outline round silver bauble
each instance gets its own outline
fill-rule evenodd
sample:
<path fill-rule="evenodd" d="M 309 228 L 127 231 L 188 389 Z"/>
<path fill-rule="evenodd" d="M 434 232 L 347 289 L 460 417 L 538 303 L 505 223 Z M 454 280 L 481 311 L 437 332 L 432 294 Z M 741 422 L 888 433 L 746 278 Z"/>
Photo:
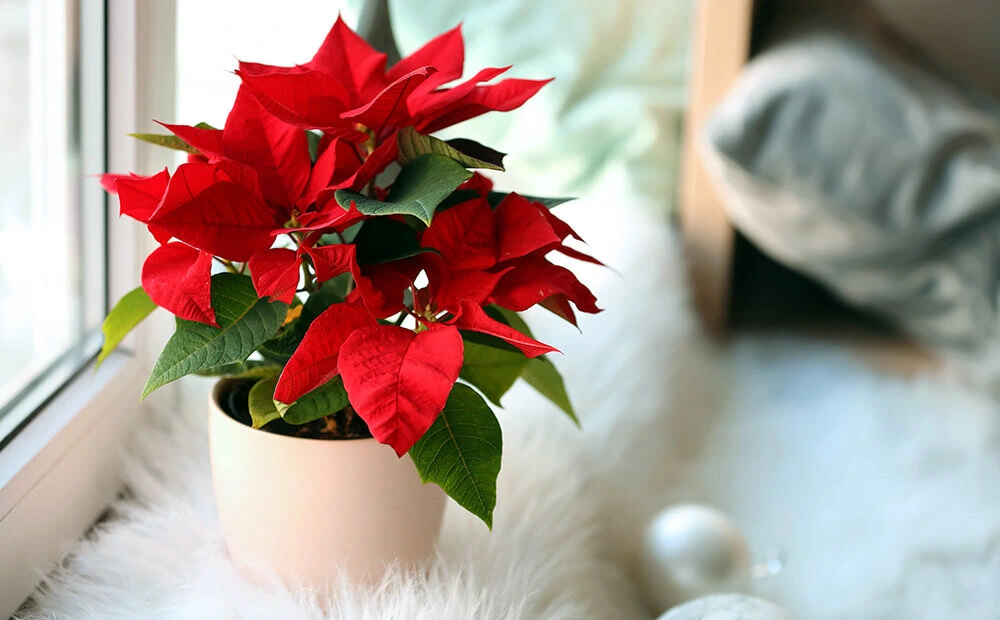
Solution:
<path fill-rule="evenodd" d="M 638 554 L 636 571 L 640 587 L 652 611 L 658 614 L 684 602 L 715 593 L 746 593 L 749 589 L 751 578 L 751 564 L 748 546 L 740 531 L 725 514 L 711 507 L 697 504 L 681 504 L 669 508 L 658 514 L 647 526 Z"/>

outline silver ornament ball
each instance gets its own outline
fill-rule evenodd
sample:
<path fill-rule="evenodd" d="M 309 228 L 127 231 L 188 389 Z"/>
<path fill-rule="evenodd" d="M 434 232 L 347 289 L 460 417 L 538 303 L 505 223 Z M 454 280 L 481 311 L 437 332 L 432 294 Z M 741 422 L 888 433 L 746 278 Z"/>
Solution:
<path fill-rule="evenodd" d="M 636 569 L 639 584 L 652 611 L 657 615 L 684 602 L 715 593 L 746 593 L 749 589 L 751 578 L 751 564 L 748 546 L 740 531 L 724 513 L 708 506 L 696 504 L 681 504 L 669 508 L 658 514 L 648 525 L 639 550 Z"/>
<path fill-rule="evenodd" d="M 697 599 L 676 607 L 659 617 L 658 620 L 793 620 L 791 614 L 782 608 L 765 600 L 740 594 L 718 594 Z"/>

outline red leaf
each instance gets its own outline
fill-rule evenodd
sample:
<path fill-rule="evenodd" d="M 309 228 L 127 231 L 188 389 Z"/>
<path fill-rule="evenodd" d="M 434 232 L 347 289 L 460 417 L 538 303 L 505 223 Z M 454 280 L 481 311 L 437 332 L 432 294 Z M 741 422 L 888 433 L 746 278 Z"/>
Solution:
<path fill-rule="evenodd" d="M 420 67 L 431 66 L 438 71 L 433 77 L 434 81 L 441 84 L 461 77 L 464 61 L 464 44 L 460 25 L 436 37 L 408 56 L 400 60 L 389 69 L 386 74 L 386 80 L 391 82 Z"/>
<path fill-rule="evenodd" d="M 189 145 L 197 149 L 211 161 L 216 160 L 223 157 L 222 130 L 214 129 L 206 129 L 184 125 L 170 124 L 155 121 Z"/>
<path fill-rule="evenodd" d="M 395 315 L 403 309 L 404 291 L 411 286 L 422 268 L 416 257 L 382 264 L 367 265 L 354 268 L 354 278 L 365 306 L 378 318 L 385 318 Z"/>
<path fill-rule="evenodd" d="M 321 72 L 308 70 L 293 72 L 283 71 L 278 67 L 274 67 L 274 72 L 257 74 L 246 71 L 241 62 L 241 69 L 236 72 L 244 84 L 266 110 L 284 122 L 307 129 L 318 128 L 335 135 L 341 135 L 356 142 L 364 141 L 368 135 L 355 129 L 353 124 L 340 118 L 340 112 L 351 107 L 353 103 L 351 95 L 343 85 L 332 77 Z"/>
<path fill-rule="evenodd" d="M 458 330 L 451 326 L 435 328 L 417 334 L 404 328 L 388 325 L 380 325 L 356 330 L 344 343 L 340 353 L 339 368 L 352 406 L 367 424 L 373 435 L 380 442 L 392 446 L 399 456 L 405 454 L 426 432 L 443 409 L 449 394 L 459 375 L 463 360 L 464 347 Z"/>
<path fill-rule="evenodd" d="M 316 202 L 321 191 L 350 176 L 363 163 L 358 153 L 349 141 L 335 138 L 319 154 L 310 174 L 306 188 L 299 200 L 297 205 L 299 209 L 303 211 Z"/>
<path fill-rule="evenodd" d="M 151 176 L 141 176 L 133 174 L 102 174 L 100 181 L 103 188 L 110 193 L 118 195 L 120 207 L 120 215 L 125 215 L 144 223 L 148 223 L 149 219 L 160 203 L 169 179 L 169 172 L 165 169 L 159 173 Z M 167 243 L 171 238 L 171 234 L 154 225 L 147 227 L 157 241 L 162 244 Z"/>
<path fill-rule="evenodd" d="M 180 165 L 171 179 L 161 203 L 150 221 L 185 243 L 223 258 L 236 261 L 246 261 L 256 253 L 270 248 L 273 238 L 272 232 L 278 224 L 274 216 L 257 196 L 243 186 L 231 180 L 220 164 L 189 163 Z"/>
<path fill-rule="evenodd" d="M 170 178 L 168 171 L 165 169 L 156 175 L 148 177 L 142 177 L 135 175 L 119 175 L 115 184 L 119 198 L 121 215 L 125 215 L 144 223 L 148 223 L 163 197 Z M 173 235 L 154 224 L 147 227 L 150 232 L 157 241 L 162 244 L 167 243 Z"/>
<path fill-rule="evenodd" d="M 300 246 L 309 256 L 315 269 L 317 281 L 321 283 L 347 272 L 353 273 L 357 270 L 356 253 L 356 246 L 348 244 L 337 244 L 311 248 L 305 245 Z"/>
<path fill-rule="evenodd" d="M 361 221 L 367 217 L 357 211 L 353 203 L 351 209 L 346 211 L 335 202 L 327 202 L 324 206 L 316 210 L 305 213 L 299 216 L 299 227 L 275 229 L 275 234 L 279 234 L 291 232 L 308 232 L 330 230 L 342 231 L 356 223 Z"/>
<path fill-rule="evenodd" d="M 531 202 L 512 192 L 504 198 L 495 211 L 499 236 L 499 261 L 503 262 L 522 257 L 541 249 L 552 249 L 560 243 L 560 239 L 546 218 Z"/>
<path fill-rule="evenodd" d="M 433 117 L 426 120 L 417 128 L 423 133 L 431 133 L 491 111 L 509 111 L 519 107 L 538 92 L 546 84 L 552 80 L 538 80 L 506 79 L 494 85 L 478 86 L 467 95 L 435 111 Z"/>
<path fill-rule="evenodd" d="M 396 159 L 398 151 L 398 144 L 394 136 L 388 138 L 369 155 L 359 169 L 350 177 L 337 185 L 336 189 L 349 188 L 359 192 L 373 179 Z M 322 203 L 327 193 L 321 193 L 318 202 Z M 325 200 L 332 198 L 334 189 L 328 190 L 329 197 Z"/>
<path fill-rule="evenodd" d="M 467 190 L 476 192 L 481 197 L 485 199 L 492 190 L 493 186 L 492 180 L 479 172 L 475 172 L 469 179 L 459 186 L 458 190 Z"/>
<path fill-rule="evenodd" d="M 313 58 L 305 67 L 321 71 L 332 76 L 359 95 L 359 100 L 369 100 L 384 84 L 386 55 L 375 50 L 362 38 L 350 29 L 339 16 L 337 20 Z"/>
<path fill-rule="evenodd" d="M 557 294 L 547 298 L 539 303 L 539 305 L 567 321 L 574 326 L 578 326 L 575 313 L 572 306 L 569 301 L 568 297 L 564 294 Z"/>
<path fill-rule="evenodd" d="M 421 67 L 399 78 L 387 86 L 365 105 L 341 114 L 341 118 L 365 125 L 373 130 L 376 135 L 380 134 L 383 128 L 391 124 L 396 123 L 407 114 L 406 100 L 427 78 L 434 70 L 429 67 Z"/>
<path fill-rule="evenodd" d="M 493 267 L 497 262 L 498 251 L 497 240 L 497 227 L 494 213 L 486 200 L 477 198 L 460 204 L 435 215 L 430 227 L 424 233 L 421 240 L 421 246 L 438 250 L 451 270 L 484 270 Z"/>
<path fill-rule="evenodd" d="M 275 399 L 290 405 L 303 395 L 330 380 L 338 374 L 338 361 L 342 345 L 355 330 L 377 325 L 376 320 L 361 306 L 345 303 L 338 303 L 329 307 L 313 321 L 295 352 L 287 362 L 279 378 L 274 395 Z"/>
<path fill-rule="evenodd" d="M 254 254 L 250 259 L 248 264 L 255 289 L 259 297 L 265 297 L 288 304 L 292 303 L 299 283 L 299 268 L 302 260 L 294 250 L 283 248 L 275 248 Z"/>
<path fill-rule="evenodd" d="M 311 166 L 306 135 L 302 128 L 283 122 L 267 112 L 245 87 L 241 87 L 222 133 L 222 142 L 225 156 L 253 168 L 258 173 L 259 185 L 265 199 L 274 204 L 290 208 L 294 206 L 305 189 L 310 174 Z"/>
<path fill-rule="evenodd" d="M 436 312 L 447 311 L 455 313 L 459 312 L 461 300 L 468 299 L 484 302 L 492 294 L 501 278 L 510 268 L 497 271 L 463 270 L 451 270 L 446 259 L 434 254 L 427 254 L 420 257 L 421 262 L 427 273 L 429 282 L 430 302 Z"/>
<path fill-rule="evenodd" d="M 484 68 L 471 78 L 453 87 L 434 90 L 433 88 L 440 85 L 433 79 L 426 82 L 424 87 L 408 101 L 408 107 L 414 118 L 423 117 L 422 125 L 425 125 L 440 112 L 471 94 L 480 83 L 488 81 L 508 71 L 511 66 L 495 68 Z M 422 130 L 421 133 L 429 133 Z"/>
<path fill-rule="evenodd" d="M 558 252 L 575 259 L 587 262 L 601 266 L 606 266 L 602 262 L 592 256 L 565 245 L 561 245 L 555 248 Z"/>
<path fill-rule="evenodd" d="M 153 302 L 180 318 L 204 323 L 218 327 L 211 304 L 211 269 L 212 255 L 195 249 L 182 243 L 174 242 L 161 246 L 149 255 L 144 264 L 141 278 L 142 286 Z"/>
<path fill-rule="evenodd" d="M 502 278 L 488 301 L 508 309 L 520 312 L 555 295 L 563 294 L 582 311 L 595 314 L 601 311 L 596 305 L 596 298 L 568 269 L 550 263 L 542 258 L 532 258 L 516 261 L 513 269 Z"/>
<path fill-rule="evenodd" d="M 552 213 L 552 211 L 540 203 L 533 203 L 546 218 L 549 223 L 562 241 L 571 236 L 582 242 L 584 241 L 568 224 Z"/>
<path fill-rule="evenodd" d="M 532 358 L 551 352 L 559 352 L 555 348 L 531 338 L 511 327 L 488 316 L 479 303 L 473 300 L 462 300 L 461 305 L 461 311 L 456 318 L 453 324 L 459 329 L 487 334 L 499 338 L 521 350 L 527 357 Z"/>

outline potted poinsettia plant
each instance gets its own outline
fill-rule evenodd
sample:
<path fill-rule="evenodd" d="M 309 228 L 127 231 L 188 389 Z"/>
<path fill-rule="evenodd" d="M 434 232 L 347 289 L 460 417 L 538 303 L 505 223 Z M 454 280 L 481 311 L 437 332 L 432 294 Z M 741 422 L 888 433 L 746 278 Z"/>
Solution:
<path fill-rule="evenodd" d="M 223 128 L 162 124 L 170 133 L 135 137 L 186 152 L 188 162 L 149 176 L 107 174 L 101 182 L 119 198 L 121 213 L 143 223 L 160 244 L 144 262 L 140 287 L 125 296 L 106 317 L 102 359 L 157 306 L 176 316 L 176 329 L 154 366 L 141 396 L 189 374 L 220 377 L 210 401 L 210 440 L 217 502 L 228 548 L 235 559 L 268 564 L 286 578 L 325 582 L 344 562 L 353 576 L 372 575 L 387 559 L 415 559 L 431 548 L 440 526 L 445 492 L 491 527 L 502 444 L 500 426 L 491 408 L 520 376 L 574 417 L 561 377 L 545 355 L 556 349 L 535 339 L 518 313 L 538 304 L 575 324 L 575 311 L 598 313 L 595 297 L 569 270 L 548 260 L 553 251 L 584 261 L 598 262 L 572 245 L 580 237 L 549 209 L 561 201 L 497 192 L 476 169 L 503 170 L 501 153 L 467 139 L 442 141 L 433 132 L 487 112 L 514 110 L 547 82 L 512 78 L 486 85 L 506 69 L 486 69 L 450 87 L 463 73 L 463 40 L 457 27 L 387 69 L 385 55 L 375 51 L 338 19 L 313 59 L 302 66 L 281 67 L 241 62 L 236 73 L 242 84 Z"/>

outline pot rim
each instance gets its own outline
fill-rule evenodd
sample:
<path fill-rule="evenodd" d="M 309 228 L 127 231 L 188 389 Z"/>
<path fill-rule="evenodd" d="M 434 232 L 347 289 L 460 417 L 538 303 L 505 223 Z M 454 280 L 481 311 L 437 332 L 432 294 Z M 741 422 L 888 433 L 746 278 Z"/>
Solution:
<path fill-rule="evenodd" d="M 344 442 L 371 442 L 381 445 L 374 437 L 364 437 L 329 439 L 310 437 L 302 437 L 272 433 L 246 425 L 235 419 L 227 413 L 219 403 L 219 398 L 226 385 L 238 380 L 228 377 L 222 377 L 215 382 L 209 394 L 209 404 L 213 415 L 220 416 L 232 424 L 253 433 L 261 433 L 278 440 L 289 440 L 299 442 L 333 443 Z"/>

